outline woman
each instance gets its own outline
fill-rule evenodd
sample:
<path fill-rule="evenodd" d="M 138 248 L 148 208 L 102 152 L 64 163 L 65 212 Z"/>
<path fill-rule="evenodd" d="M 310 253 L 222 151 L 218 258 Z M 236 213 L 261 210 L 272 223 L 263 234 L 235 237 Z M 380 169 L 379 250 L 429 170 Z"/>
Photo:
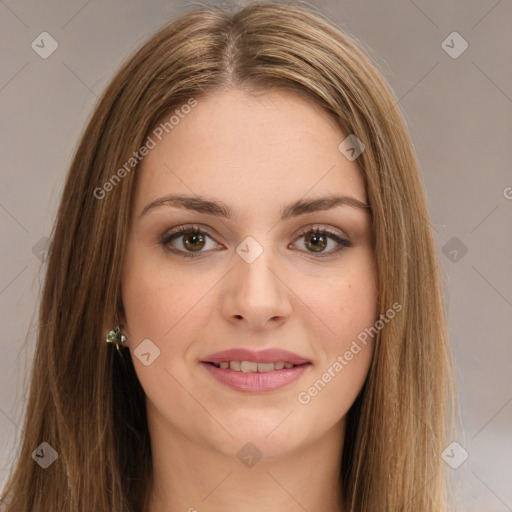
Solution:
<path fill-rule="evenodd" d="M 101 99 L 83 135 L 68 176 L 54 230 L 40 312 L 39 334 L 20 456 L 3 493 L 10 512 L 48 510 L 148 512 L 187 510 L 430 511 L 446 510 L 442 460 L 451 376 L 436 252 L 414 151 L 395 97 L 362 48 L 315 12 L 303 7 L 264 3 L 252 4 L 233 14 L 206 7 L 186 15 L 159 31 L 120 69 Z"/>

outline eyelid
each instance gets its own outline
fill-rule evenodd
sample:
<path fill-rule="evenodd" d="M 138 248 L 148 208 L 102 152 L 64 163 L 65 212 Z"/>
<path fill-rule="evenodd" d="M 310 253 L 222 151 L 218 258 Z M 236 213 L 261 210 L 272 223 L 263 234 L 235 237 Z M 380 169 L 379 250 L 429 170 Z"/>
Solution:
<path fill-rule="evenodd" d="M 300 229 L 298 233 L 295 236 L 295 240 L 308 233 L 313 232 L 319 231 L 321 232 L 325 232 L 331 235 L 338 237 L 347 241 L 349 240 L 349 236 L 342 231 L 336 228 L 332 228 L 328 226 L 320 224 L 311 224 Z"/>

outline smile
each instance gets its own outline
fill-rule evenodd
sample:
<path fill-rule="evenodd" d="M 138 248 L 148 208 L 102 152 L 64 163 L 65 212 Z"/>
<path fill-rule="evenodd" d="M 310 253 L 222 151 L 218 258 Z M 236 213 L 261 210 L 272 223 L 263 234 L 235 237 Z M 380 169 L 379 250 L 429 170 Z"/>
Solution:
<path fill-rule="evenodd" d="M 218 363 L 211 363 L 218 368 L 228 369 L 235 371 L 239 371 L 247 373 L 254 372 L 266 373 L 272 371 L 292 368 L 297 365 L 287 362 L 277 362 L 259 363 L 252 361 L 226 361 Z"/>

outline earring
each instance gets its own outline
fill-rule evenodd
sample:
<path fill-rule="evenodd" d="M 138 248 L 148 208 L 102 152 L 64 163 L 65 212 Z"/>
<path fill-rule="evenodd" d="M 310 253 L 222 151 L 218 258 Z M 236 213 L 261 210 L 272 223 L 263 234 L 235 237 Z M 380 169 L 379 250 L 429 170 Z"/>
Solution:
<path fill-rule="evenodd" d="M 116 326 L 114 329 L 110 330 L 107 336 L 106 341 L 107 343 L 116 344 L 116 347 L 119 352 L 120 350 L 119 346 L 124 343 L 127 339 L 125 335 L 121 334 L 120 330 L 121 331 L 119 326 Z"/>

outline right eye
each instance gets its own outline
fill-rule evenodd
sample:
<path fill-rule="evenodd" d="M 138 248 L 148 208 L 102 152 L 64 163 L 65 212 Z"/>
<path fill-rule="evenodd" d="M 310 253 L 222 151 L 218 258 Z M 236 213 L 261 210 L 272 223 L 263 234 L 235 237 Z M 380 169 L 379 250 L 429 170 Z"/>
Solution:
<path fill-rule="evenodd" d="M 171 252 L 177 253 L 185 257 L 196 257 L 205 252 L 216 249 L 220 247 L 207 232 L 196 226 L 181 226 L 171 232 L 166 234 L 159 243 L 166 249 Z M 208 249 L 208 238 L 211 241 Z"/>

